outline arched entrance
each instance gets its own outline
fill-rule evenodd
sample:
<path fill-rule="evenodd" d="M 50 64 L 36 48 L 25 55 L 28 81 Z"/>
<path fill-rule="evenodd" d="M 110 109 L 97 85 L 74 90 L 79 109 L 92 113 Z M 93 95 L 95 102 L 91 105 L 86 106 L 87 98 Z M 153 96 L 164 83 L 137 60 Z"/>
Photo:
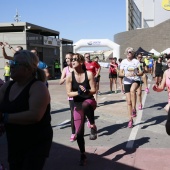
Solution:
<path fill-rule="evenodd" d="M 108 39 L 82 39 L 80 40 L 73 45 L 74 47 L 74 52 L 77 52 L 80 48 L 85 47 L 108 47 L 112 49 L 113 49 L 113 57 L 116 57 L 118 60 L 120 57 L 120 45 L 119 45 Z"/>

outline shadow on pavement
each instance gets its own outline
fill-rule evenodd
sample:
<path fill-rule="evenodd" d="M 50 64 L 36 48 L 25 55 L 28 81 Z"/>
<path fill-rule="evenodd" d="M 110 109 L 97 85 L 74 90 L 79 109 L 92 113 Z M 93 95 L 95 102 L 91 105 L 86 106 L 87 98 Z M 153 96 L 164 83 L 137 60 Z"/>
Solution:
<path fill-rule="evenodd" d="M 106 101 L 102 103 L 97 103 L 100 105 L 98 106 L 103 106 L 112 104 L 116 103 L 125 102 L 125 100 L 113 100 L 115 101 L 112 100 L 110 101 Z"/>
<path fill-rule="evenodd" d="M 161 123 L 167 120 L 167 115 L 161 115 L 159 116 L 153 117 L 149 119 L 144 122 L 142 122 L 138 124 L 137 124 L 134 126 L 139 125 L 144 125 L 144 126 L 140 128 L 143 129 L 144 129 L 150 126 L 156 125 Z M 151 124 L 148 124 L 149 123 Z M 148 125 L 145 125 L 146 124 Z"/>
<path fill-rule="evenodd" d="M 136 152 L 136 148 L 139 148 L 137 147 L 144 145 L 142 144 L 148 143 L 150 138 L 148 137 L 145 137 L 138 139 L 134 141 L 134 148 L 128 149 L 130 148 L 126 148 L 126 146 L 127 142 L 124 142 L 120 144 L 115 146 L 107 151 L 100 156 L 105 156 L 110 155 L 121 150 L 124 150 L 124 153 L 116 155 L 112 160 L 113 161 L 117 161 L 126 155 L 128 155 Z M 133 142 L 132 140 L 131 142 Z"/>
<path fill-rule="evenodd" d="M 125 123 L 117 124 L 112 125 L 104 127 L 98 130 L 98 136 L 102 136 L 107 135 L 105 136 L 111 135 L 117 131 L 123 128 L 127 128 L 127 124 L 128 124 L 126 121 Z M 100 133 L 102 134 L 99 134 Z"/>
<path fill-rule="evenodd" d="M 59 109 L 52 111 L 51 110 L 51 114 L 61 113 L 62 112 L 69 111 L 71 109 L 69 108 L 62 108 L 64 109 Z"/>
<path fill-rule="evenodd" d="M 95 169 L 93 170 L 140 170 L 137 168 L 135 168 L 122 163 L 116 162 L 114 160 L 110 160 L 103 157 L 104 155 L 105 154 L 101 155 L 87 153 L 87 165 L 83 167 L 79 166 L 79 159 L 80 155 L 79 151 L 73 148 L 68 147 L 57 143 L 53 143 L 52 146 L 50 154 L 50 156 L 47 161 L 43 170 L 57 170 L 55 169 L 62 170 L 78 170 L 82 169 L 89 170 Z M 122 149 L 121 146 L 124 146 L 124 144 L 120 144 L 120 146 L 113 147 L 115 148 L 113 151 L 118 151 L 116 150 Z M 112 153 L 112 150 L 110 150 L 111 151 Z"/>
<path fill-rule="evenodd" d="M 157 110 L 160 110 L 166 106 L 167 102 L 162 102 L 164 103 L 158 103 L 148 107 L 144 107 L 143 110 L 145 109 L 158 107 Z"/>

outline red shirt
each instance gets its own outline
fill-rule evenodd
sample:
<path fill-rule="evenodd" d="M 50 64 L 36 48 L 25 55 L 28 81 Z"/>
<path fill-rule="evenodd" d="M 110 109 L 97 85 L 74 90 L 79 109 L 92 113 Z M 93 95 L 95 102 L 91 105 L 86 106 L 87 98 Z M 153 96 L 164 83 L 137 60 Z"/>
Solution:
<path fill-rule="evenodd" d="M 90 62 L 85 62 L 86 70 L 92 72 L 95 77 L 96 74 L 96 69 L 97 71 L 100 67 L 101 66 L 97 63 L 92 61 Z"/>
<path fill-rule="evenodd" d="M 116 68 L 117 69 L 118 68 L 118 64 L 116 63 L 110 63 L 109 72 L 109 73 L 116 74 L 117 74 Z M 112 65 L 111 66 L 111 64 L 112 64 Z"/>

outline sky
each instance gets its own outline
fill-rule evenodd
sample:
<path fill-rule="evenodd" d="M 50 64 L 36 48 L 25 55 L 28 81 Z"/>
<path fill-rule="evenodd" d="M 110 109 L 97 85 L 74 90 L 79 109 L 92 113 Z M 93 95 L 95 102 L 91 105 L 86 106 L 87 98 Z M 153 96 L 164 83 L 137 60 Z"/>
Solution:
<path fill-rule="evenodd" d="M 8 22 L 14 22 L 14 17 L 16 13 L 16 9 L 18 10 L 20 17 L 21 22 L 27 22 L 44 27 L 55 30 L 60 32 L 60 38 L 63 38 L 71 40 L 75 43 L 81 39 L 107 39 L 114 40 L 114 35 L 118 33 L 126 31 L 126 16 L 125 0 L 50 0 L 46 1 L 38 0 L 17 0 L 13 1 L 1 1 L 1 10 L 0 21 L 1 23 Z"/>

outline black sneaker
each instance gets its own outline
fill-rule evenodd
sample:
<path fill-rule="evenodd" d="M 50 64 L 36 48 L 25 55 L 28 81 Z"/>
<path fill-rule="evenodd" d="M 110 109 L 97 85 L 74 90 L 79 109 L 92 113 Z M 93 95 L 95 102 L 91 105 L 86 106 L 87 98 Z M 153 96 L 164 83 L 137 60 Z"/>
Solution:
<path fill-rule="evenodd" d="M 82 166 L 86 165 L 87 161 L 87 158 L 85 154 L 81 154 L 80 159 L 79 165 Z"/>
<path fill-rule="evenodd" d="M 97 138 L 97 128 L 91 128 L 91 131 L 89 139 L 92 140 L 96 140 Z"/>

